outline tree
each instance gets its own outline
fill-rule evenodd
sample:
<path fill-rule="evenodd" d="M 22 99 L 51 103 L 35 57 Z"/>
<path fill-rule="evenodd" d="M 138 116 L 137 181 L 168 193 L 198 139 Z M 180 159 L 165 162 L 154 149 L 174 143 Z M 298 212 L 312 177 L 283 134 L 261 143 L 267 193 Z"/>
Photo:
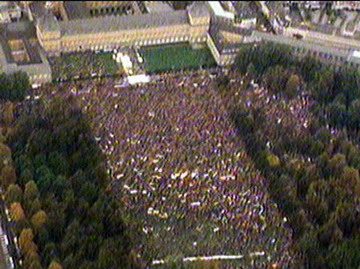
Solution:
<path fill-rule="evenodd" d="M 20 234 L 19 239 L 19 245 L 21 249 L 25 252 L 26 252 L 26 250 L 31 248 L 31 243 L 33 242 L 34 236 L 33 232 L 31 228 L 26 228 L 28 229 L 23 229 Z"/>
<path fill-rule="evenodd" d="M 357 268 L 360 263 L 360 256 L 358 251 L 360 248 L 360 238 L 358 234 L 357 236 L 350 239 L 344 239 L 341 243 L 332 245 L 330 248 L 330 252 L 328 256 L 328 260 L 329 268 Z"/>
<path fill-rule="evenodd" d="M 341 241 L 343 237 L 343 233 L 342 232 L 339 228 L 334 220 L 330 220 L 330 221 L 321 227 L 318 232 L 318 236 L 320 243 L 327 247 L 332 244 L 337 243 Z"/>
<path fill-rule="evenodd" d="M 0 127 L 0 144 L 5 142 L 6 140 L 6 138 L 4 130 L 3 131 Z M 0 168 L 1 170 L 1 165 Z"/>
<path fill-rule="evenodd" d="M 13 122 L 14 118 L 14 104 L 11 102 L 6 102 L 4 107 L 3 118 L 3 119 L 5 126 L 8 126 Z"/>
<path fill-rule="evenodd" d="M 7 165 L 1 170 L 0 179 L 0 181 L 3 188 L 6 189 L 8 188 L 10 184 L 14 184 L 16 180 L 16 173 L 14 167 Z"/>
<path fill-rule="evenodd" d="M 109 239 L 106 239 L 101 247 L 99 251 L 98 260 L 97 262 L 100 268 L 106 268 L 111 269 L 124 268 L 128 267 L 128 263 L 127 258 L 124 254 L 126 253 L 124 247 L 124 245 L 120 240 L 113 238 Z"/>
<path fill-rule="evenodd" d="M 328 198 L 330 194 L 330 190 L 329 186 L 325 180 L 318 180 L 318 181 L 311 183 L 306 196 L 306 202 L 316 220 L 320 223 L 324 223 L 326 220 L 328 216 L 329 210 L 327 199 Z"/>
<path fill-rule="evenodd" d="M 20 174 L 19 181 L 20 184 L 24 185 L 30 181 L 34 180 L 33 179 L 33 175 L 32 171 L 28 168 L 19 168 L 18 171 L 20 170 Z"/>
<path fill-rule="evenodd" d="M 81 232 L 81 228 L 79 222 L 76 220 L 75 220 L 66 228 L 65 235 L 61 244 L 61 249 L 62 253 L 68 254 L 72 253 L 73 248 L 74 249 L 76 249 L 79 247 L 77 239 L 80 232 Z"/>
<path fill-rule="evenodd" d="M 59 263 L 55 261 L 59 260 L 56 258 L 59 256 L 59 252 L 55 243 L 53 242 L 49 242 L 47 243 L 46 243 L 44 248 L 42 251 L 42 260 L 44 264 L 49 264 L 49 265 L 53 262 Z"/>
<path fill-rule="evenodd" d="M 355 99 L 351 104 L 349 108 L 350 124 L 352 125 L 348 126 L 352 129 L 356 129 L 354 130 L 359 131 L 360 125 L 360 99 Z"/>
<path fill-rule="evenodd" d="M 12 203 L 10 207 L 10 214 L 11 218 L 15 221 L 19 221 L 25 218 L 25 215 L 22 207 L 20 203 Z"/>
<path fill-rule="evenodd" d="M 31 217 L 31 222 L 35 228 L 35 229 L 39 229 L 40 227 L 46 223 L 48 217 L 47 216 L 45 212 L 46 211 L 41 210 L 39 211 Z"/>
<path fill-rule="evenodd" d="M 346 163 L 346 157 L 344 154 L 336 153 L 330 160 L 328 166 L 329 166 L 329 170 L 332 176 L 335 177 L 340 177 L 343 172 L 344 167 L 345 169 Z"/>
<path fill-rule="evenodd" d="M 31 256 L 26 256 L 24 260 L 24 268 L 31 269 L 42 269 L 41 263 L 40 262 L 39 257 L 38 255 L 35 255 Z"/>
<path fill-rule="evenodd" d="M 11 149 L 6 145 L 2 143 L 0 143 L 0 160 L 4 160 L 12 158 L 11 157 Z"/>
<path fill-rule="evenodd" d="M 279 156 L 278 158 L 275 154 L 269 153 L 268 152 L 267 157 L 268 165 L 271 167 L 276 167 L 280 165 L 280 161 Z"/>
<path fill-rule="evenodd" d="M 24 98 L 27 91 L 30 87 L 29 79 L 27 74 L 24 72 L 15 72 L 9 75 L 8 75 L 10 79 L 11 84 L 10 85 L 10 93 L 8 97 L 6 98 L 12 101 L 22 101 Z"/>
<path fill-rule="evenodd" d="M 341 127 L 346 126 L 346 125 L 348 121 L 348 117 L 347 110 L 345 104 L 342 104 L 338 102 L 332 102 L 329 106 L 328 108 L 330 116 L 331 124 L 336 125 L 334 126 Z"/>
<path fill-rule="evenodd" d="M 292 74 L 289 78 L 286 83 L 285 90 L 288 97 L 294 97 L 299 88 L 301 83 L 299 76 L 295 74 Z"/>
<path fill-rule="evenodd" d="M 32 181 L 27 182 L 25 186 L 24 197 L 25 200 L 29 201 L 34 200 L 40 197 L 40 194 L 36 184 L 35 181 L 31 180 Z"/>
<path fill-rule="evenodd" d="M 359 171 L 356 169 L 355 168 L 346 166 L 343 170 L 343 172 L 340 178 L 341 185 L 343 189 L 348 191 L 350 193 L 355 193 L 360 194 L 360 182 Z"/>
<path fill-rule="evenodd" d="M 23 193 L 20 187 L 16 184 L 11 184 L 8 188 L 5 194 L 5 199 L 7 204 L 11 204 L 17 202 L 17 203 L 21 203 L 22 201 Z"/>
<path fill-rule="evenodd" d="M 257 74 L 255 67 L 253 63 L 251 63 L 247 66 L 247 70 L 246 72 L 249 77 L 250 75 L 250 78 L 255 78 Z"/>
<path fill-rule="evenodd" d="M 37 199 L 32 200 L 34 201 L 29 201 L 26 203 L 27 207 L 26 213 L 27 212 L 29 216 L 32 216 L 33 215 L 40 210 L 41 210 L 42 206 L 40 201 L 37 197 Z"/>
<path fill-rule="evenodd" d="M 286 84 L 288 80 L 289 74 L 289 72 L 279 65 L 277 65 L 273 67 L 270 67 L 264 75 L 263 78 L 264 83 L 269 90 L 272 94 L 278 94 L 284 92 Z"/>
<path fill-rule="evenodd" d="M 338 204 L 336 208 L 336 210 L 333 214 L 334 219 L 337 221 L 338 226 L 342 231 L 344 235 L 344 236 L 349 237 L 352 233 L 356 231 L 356 226 L 357 228 L 360 223 L 357 219 L 357 215 L 356 208 L 353 203 L 347 202 L 343 202 L 339 204 Z"/>
<path fill-rule="evenodd" d="M 66 159 L 63 155 L 56 151 L 55 152 L 51 152 L 48 156 L 48 161 L 49 167 L 55 174 L 60 175 L 65 175 L 68 173 L 69 165 Z"/>
<path fill-rule="evenodd" d="M 52 261 L 48 268 L 49 269 L 63 269 L 63 268 L 58 262 L 54 261 Z"/>
<path fill-rule="evenodd" d="M 90 205 L 94 203 L 98 197 L 98 190 L 94 184 L 90 182 L 86 182 L 82 187 L 80 191 L 81 192 L 81 196 L 85 198 L 83 199 L 87 199 L 86 200 Z"/>

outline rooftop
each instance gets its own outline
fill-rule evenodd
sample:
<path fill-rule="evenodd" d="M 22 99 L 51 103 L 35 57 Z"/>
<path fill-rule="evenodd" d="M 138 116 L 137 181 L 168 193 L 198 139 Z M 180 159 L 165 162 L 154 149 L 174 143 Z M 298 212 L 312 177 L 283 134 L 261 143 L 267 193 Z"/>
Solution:
<path fill-rule="evenodd" d="M 0 38 L 0 44 L 3 50 L 4 56 L 6 58 L 6 62 L 13 63 L 17 62 L 20 64 L 42 63 L 38 50 L 36 48 L 36 33 L 34 25 L 30 22 L 18 22 L 16 23 L 10 23 L 1 25 Z M 29 57 L 29 61 L 19 62 L 15 60 L 12 54 L 12 50 L 9 44 L 9 41 L 13 41 L 16 40 L 20 40 L 25 48 L 24 49 Z"/>
<path fill-rule="evenodd" d="M 16 22 L 14 23 L 2 24 L 0 28 L 0 66 L 2 72 L 9 73 L 20 71 L 26 72 L 30 76 L 40 74 L 51 74 L 50 66 L 45 56 L 42 52 L 40 45 L 36 38 L 36 31 L 33 22 Z"/>
<path fill-rule="evenodd" d="M 191 16 L 196 17 L 202 17 L 207 16 L 209 15 L 207 7 L 203 1 L 195 1 L 192 5 L 188 6 L 188 8 L 191 14 Z"/>
<path fill-rule="evenodd" d="M 89 18 L 90 16 L 90 11 L 86 6 L 86 5 L 85 1 L 64 1 L 64 8 L 69 20 L 80 19 L 85 18 Z"/>
<path fill-rule="evenodd" d="M 224 53 L 228 50 L 234 49 L 240 47 L 238 46 L 242 44 L 243 36 L 251 36 L 252 32 L 252 30 L 243 28 L 234 27 L 228 24 L 219 22 L 215 24 L 211 24 L 209 33 L 213 40 L 217 49 L 223 53 Z M 232 41 L 231 43 L 226 40 L 227 37 L 231 37 Z M 235 36 L 239 36 L 236 39 Z"/>
<path fill-rule="evenodd" d="M 234 19 L 234 14 L 230 12 L 224 10 L 224 9 L 221 5 L 219 1 L 208 1 L 208 3 L 210 6 L 216 17 L 217 16 L 222 17 L 230 19 Z"/>
<path fill-rule="evenodd" d="M 45 13 L 46 12 L 45 3 L 47 1 L 33 1 L 29 6 L 31 13 L 34 14 L 35 20 L 38 18 L 42 17 Z"/>
<path fill-rule="evenodd" d="M 174 10 L 166 3 L 164 3 L 160 1 L 144 1 L 144 3 L 149 13 L 158 13 L 171 12 Z"/>
<path fill-rule="evenodd" d="M 256 12 L 249 6 L 249 2 L 243 1 L 234 1 L 234 7 L 238 16 L 241 18 L 247 19 L 249 18 L 253 18 L 257 16 Z"/>
<path fill-rule="evenodd" d="M 0 1 L 0 10 L 15 9 L 13 8 L 17 9 L 21 9 L 20 8 L 14 1 Z"/>
<path fill-rule="evenodd" d="M 57 31 L 61 28 L 59 28 L 59 23 L 55 16 L 50 10 L 46 10 L 44 14 L 40 17 L 38 21 L 42 28 L 47 31 Z"/>
<path fill-rule="evenodd" d="M 60 22 L 61 31 L 63 35 L 71 35 L 93 33 L 97 33 L 105 31 L 127 30 L 142 29 L 146 28 L 166 26 L 171 25 L 180 25 L 187 24 L 188 22 L 187 12 L 183 10 L 178 11 L 174 11 L 166 13 L 160 13 L 155 16 L 152 14 L 144 14 L 124 16 L 108 16 L 92 18 L 78 19 L 67 21 Z"/>

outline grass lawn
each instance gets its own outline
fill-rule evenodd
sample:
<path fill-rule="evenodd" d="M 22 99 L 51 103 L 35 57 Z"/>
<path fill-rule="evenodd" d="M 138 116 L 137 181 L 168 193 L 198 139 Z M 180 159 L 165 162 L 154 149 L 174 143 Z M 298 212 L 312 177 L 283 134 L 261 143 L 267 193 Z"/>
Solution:
<path fill-rule="evenodd" d="M 144 59 L 144 67 L 147 72 L 159 72 L 171 70 L 192 69 L 196 69 L 200 67 L 208 67 L 216 65 L 216 63 L 208 48 L 194 49 L 187 43 L 181 43 L 183 44 L 170 45 L 166 45 L 146 47 L 142 47 L 139 52 Z"/>

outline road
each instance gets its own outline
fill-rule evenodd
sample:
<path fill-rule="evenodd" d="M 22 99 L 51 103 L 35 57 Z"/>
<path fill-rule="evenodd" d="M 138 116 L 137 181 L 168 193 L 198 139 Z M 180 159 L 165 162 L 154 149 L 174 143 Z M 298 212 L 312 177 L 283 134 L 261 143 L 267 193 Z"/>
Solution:
<path fill-rule="evenodd" d="M 4 254 L 2 248 L 0 248 L 0 269 L 8 269 L 6 263 L 5 264 L 5 259 L 6 259 Z"/>
<path fill-rule="evenodd" d="M 0 240 L 3 240 L 5 234 L 6 234 L 9 244 L 6 250 L 9 253 L 4 253 L 4 249 L 0 246 L 0 269 L 13 269 L 8 265 L 10 264 L 4 265 L 1 264 L 8 259 L 10 254 L 13 260 L 15 268 L 22 268 L 19 264 L 20 259 L 20 255 L 17 247 L 14 241 L 15 235 L 11 228 L 11 224 L 7 219 L 5 212 L 5 205 L 4 201 L 3 201 L 0 196 L 0 222 L 1 228 L 0 235 Z M 2 230 L 3 234 L 1 234 Z M 7 257 L 4 256 L 9 256 Z"/>

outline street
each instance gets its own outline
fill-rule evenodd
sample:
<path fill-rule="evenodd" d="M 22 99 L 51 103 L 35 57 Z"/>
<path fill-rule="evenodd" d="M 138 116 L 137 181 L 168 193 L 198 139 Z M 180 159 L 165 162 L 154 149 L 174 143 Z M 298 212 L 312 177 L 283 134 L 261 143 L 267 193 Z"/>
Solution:
<path fill-rule="evenodd" d="M 19 264 L 20 256 L 19 252 L 14 242 L 15 235 L 11 229 L 11 223 L 8 222 L 5 211 L 5 205 L 4 201 L 0 197 L 0 269 L 4 269 L 21 268 Z M 11 264 L 10 259 L 12 260 L 14 264 Z"/>

